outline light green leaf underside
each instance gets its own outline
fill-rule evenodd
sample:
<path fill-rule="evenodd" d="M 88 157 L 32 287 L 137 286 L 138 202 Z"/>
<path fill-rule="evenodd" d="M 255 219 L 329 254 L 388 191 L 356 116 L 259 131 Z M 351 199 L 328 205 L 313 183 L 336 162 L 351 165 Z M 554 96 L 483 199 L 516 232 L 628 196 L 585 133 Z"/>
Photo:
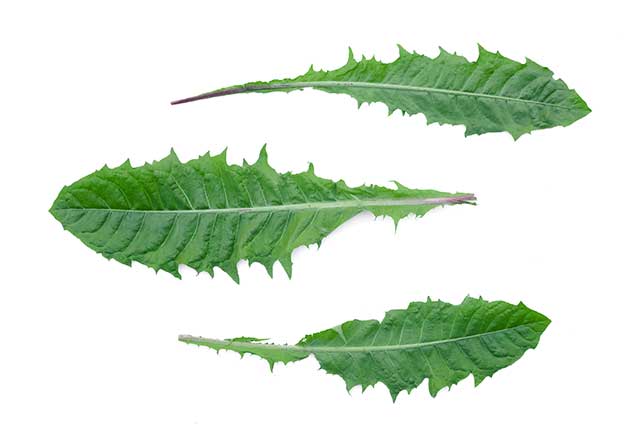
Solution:
<path fill-rule="evenodd" d="M 178 266 L 183 263 L 198 271 L 212 272 L 218 266 L 238 282 L 237 262 L 244 259 L 263 264 L 271 276 L 274 263 L 280 262 L 290 277 L 292 269 L 291 254 L 296 247 L 320 243 L 322 239 L 347 220 L 366 210 L 377 216 L 388 215 L 396 222 L 412 213 L 420 216 L 439 205 L 474 202 L 474 195 L 445 193 L 432 190 L 413 190 L 398 184 L 396 189 L 374 186 L 349 187 L 342 181 L 335 182 L 315 176 L 312 165 L 307 172 L 278 174 L 268 163 L 264 148 L 255 164 L 229 165 L 226 160 L 226 151 L 217 156 L 206 155 L 182 164 L 173 152 L 163 160 L 135 168 L 127 162 L 116 168 L 105 167 L 62 189 L 50 211 L 63 226 L 96 252 L 128 265 L 135 261 L 180 277 Z"/>
<path fill-rule="evenodd" d="M 433 397 L 443 388 L 452 386 L 472 373 L 476 386 L 499 370 L 513 364 L 528 350 L 536 347 L 540 337 L 550 322 L 548 318 L 522 304 L 514 305 L 499 301 L 493 302 L 467 297 L 459 306 L 440 301 L 414 302 L 405 310 L 394 310 L 387 312 L 382 322 L 375 320 L 353 320 L 331 329 L 309 335 L 294 345 L 279 345 L 264 343 L 257 339 L 245 338 L 218 340 L 184 335 L 179 337 L 180 341 L 212 348 L 216 350 L 232 350 L 241 354 L 250 353 L 266 359 L 272 368 L 276 362 L 287 363 L 303 359 L 313 354 L 323 369 L 344 379 L 348 390 L 360 384 L 363 390 L 380 382 L 387 386 L 393 399 L 403 390 L 410 392 L 421 384 L 424 379 L 429 379 L 429 391 Z"/>
<path fill-rule="evenodd" d="M 327 92 L 347 94 L 356 99 L 359 104 L 381 102 L 387 105 L 390 113 L 399 110 L 410 115 L 422 113 L 429 123 L 460 125 L 466 126 L 465 135 L 507 131 L 516 139 L 534 130 L 568 125 L 587 115 L 590 109 L 578 94 L 559 79 L 554 79 L 552 71 L 528 59 L 523 64 L 479 47 L 479 56 L 476 62 L 470 62 L 464 57 L 441 50 L 440 54 L 434 59 L 407 51 L 400 47 L 399 58 L 390 63 L 382 63 L 373 58 L 356 61 L 351 51 L 346 65 L 333 71 L 315 71 L 312 66 L 307 73 L 295 78 L 279 79 L 268 82 L 259 81 L 225 88 L 173 102 L 177 104 L 214 97 L 247 92 L 289 91 L 310 87 Z"/>

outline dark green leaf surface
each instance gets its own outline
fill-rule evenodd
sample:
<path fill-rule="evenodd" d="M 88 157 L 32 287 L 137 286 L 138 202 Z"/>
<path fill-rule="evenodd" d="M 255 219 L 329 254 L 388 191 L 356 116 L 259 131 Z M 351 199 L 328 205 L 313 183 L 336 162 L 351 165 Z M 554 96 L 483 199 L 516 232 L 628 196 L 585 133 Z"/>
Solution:
<path fill-rule="evenodd" d="M 528 350 L 536 347 L 540 337 L 550 322 L 548 318 L 522 304 L 514 305 L 499 301 L 493 302 L 468 297 L 459 306 L 439 301 L 413 302 L 404 310 L 388 311 L 381 323 L 376 320 L 353 320 L 331 329 L 309 335 L 294 345 L 279 345 L 264 343 L 260 339 L 246 338 L 220 340 L 189 336 L 179 336 L 180 341 L 221 350 L 232 350 L 241 354 L 250 353 L 266 359 L 272 368 L 276 362 L 287 363 L 303 359 L 313 354 L 323 369 L 344 379 L 348 390 L 359 385 L 364 389 L 381 382 L 387 386 L 394 400 L 402 390 L 410 391 L 420 385 L 425 378 L 429 380 L 429 391 L 433 397 L 443 388 L 450 387 L 472 374 L 477 385 L 497 371 L 514 363 Z"/>
<path fill-rule="evenodd" d="M 469 62 L 464 57 L 441 50 L 440 54 L 434 59 L 406 51 L 401 46 L 399 58 L 391 63 L 382 63 L 373 58 L 356 61 L 351 51 L 346 65 L 334 71 L 315 71 L 312 66 L 307 73 L 295 78 L 274 80 L 269 82 L 260 81 L 225 88 L 173 102 L 177 104 L 214 97 L 249 92 L 289 91 L 310 87 L 327 92 L 348 94 L 357 100 L 358 104 L 380 102 L 387 104 L 390 114 L 397 109 L 410 115 L 420 113 L 424 114 L 428 122 L 466 126 L 465 135 L 507 131 L 516 139 L 534 130 L 568 125 L 585 116 L 591 111 L 579 95 L 561 80 L 554 79 L 552 71 L 528 59 L 523 64 L 479 47 L 479 56 L 476 62 Z"/>
<path fill-rule="evenodd" d="M 396 189 L 374 186 L 349 187 L 342 181 L 335 182 L 315 176 L 312 164 L 306 172 L 278 174 L 267 162 L 267 154 L 264 148 L 255 164 L 229 165 L 226 160 L 226 151 L 217 156 L 206 155 L 182 164 L 173 152 L 163 160 L 135 168 L 128 161 L 114 169 L 105 167 L 62 189 L 50 211 L 63 226 L 96 252 L 125 264 L 137 261 L 158 270 L 162 269 L 179 278 L 178 264 L 186 264 L 199 272 L 204 271 L 213 274 L 213 268 L 218 266 L 238 282 L 237 262 L 244 259 L 263 264 L 271 276 L 274 263 L 279 261 L 290 277 L 292 269 L 291 254 L 296 247 L 317 244 L 333 230 L 352 217 L 366 210 L 377 216 L 388 215 L 396 222 L 412 213 L 421 216 L 437 206 L 474 202 L 475 196 L 467 194 L 453 194 L 429 190 L 413 190 L 398 184 Z"/>

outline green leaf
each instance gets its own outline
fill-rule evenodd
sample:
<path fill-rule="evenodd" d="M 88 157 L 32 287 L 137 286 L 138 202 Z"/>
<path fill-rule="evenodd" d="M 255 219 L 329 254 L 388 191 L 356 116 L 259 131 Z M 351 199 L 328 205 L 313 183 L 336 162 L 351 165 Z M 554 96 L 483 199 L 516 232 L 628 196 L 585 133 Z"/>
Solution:
<path fill-rule="evenodd" d="M 348 219 L 366 210 L 377 216 L 388 215 L 396 222 L 412 213 L 421 216 L 433 208 L 449 204 L 472 203 L 476 198 L 469 194 L 453 194 L 429 190 L 413 190 L 398 184 L 395 190 L 377 186 L 348 187 L 343 181 L 335 182 L 315 176 L 312 164 L 306 172 L 278 174 L 268 163 L 266 149 L 263 148 L 255 164 L 229 165 L 226 160 L 226 151 L 212 158 L 209 154 L 182 164 L 173 151 L 163 160 L 135 168 L 128 161 L 116 168 L 105 167 L 62 189 L 50 211 L 63 226 L 96 252 L 128 265 L 134 260 L 157 270 L 162 269 L 179 278 L 178 264 L 185 264 L 199 272 L 206 271 L 213 275 L 213 268 L 218 266 L 238 282 L 237 262 L 244 259 L 263 264 L 271 276 L 274 263 L 278 260 L 290 277 L 292 270 L 291 253 L 296 247 L 320 243 L 322 239 Z"/>
<path fill-rule="evenodd" d="M 326 372 L 337 375 L 344 379 L 348 390 L 360 385 L 363 390 L 380 382 L 387 386 L 394 401 L 403 389 L 409 392 L 420 385 L 425 378 L 429 379 L 429 391 L 433 397 L 442 389 L 456 384 L 470 374 L 474 376 L 476 386 L 499 370 L 513 364 L 528 350 L 536 347 L 542 334 L 551 322 L 547 317 L 528 308 L 523 304 L 514 305 L 500 301 L 493 302 L 467 297 L 459 306 L 440 301 L 414 302 L 405 310 L 390 310 L 381 322 L 374 320 L 353 320 L 331 329 L 309 335 L 294 345 L 277 345 L 236 339 L 218 340 L 184 335 L 179 337 L 181 342 L 209 347 L 216 350 L 232 350 L 241 354 L 250 353 L 266 359 L 271 367 L 278 362 L 287 363 L 303 359 L 313 354 Z"/>
<path fill-rule="evenodd" d="M 552 71 L 528 59 L 524 64 L 511 60 L 498 53 L 491 53 L 479 46 L 479 56 L 476 62 L 469 62 L 464 57 L 448 53 L 442 49 L 435 59 L 407 51 L 399 45 L 400 57 L 391 63 L 382 63 L 373 58 L 356 61 L 350 49 L 347 64 L 335 71 L 315 71 L 312 66 L 308 72 L 296 78 L 275 80 L 268 82 L 255 82 L 233 86 L 172 102 L 176 104 L 240 93 L 257 92 L 289 91 L 310 87 L 327 92 L 348 94 L 357 100 L 359 106 L 363 103 L 382 102 L 388 106 L 389 114 L 399 110 L 410 115 L 422 113 L 430 123 L 466 125 L 466 135 L 508 131 L 515 139 L 534 130 L 568 125 L 585 116 L 591 111 L 579 95 L 562 81 L 554 79 Z"/>

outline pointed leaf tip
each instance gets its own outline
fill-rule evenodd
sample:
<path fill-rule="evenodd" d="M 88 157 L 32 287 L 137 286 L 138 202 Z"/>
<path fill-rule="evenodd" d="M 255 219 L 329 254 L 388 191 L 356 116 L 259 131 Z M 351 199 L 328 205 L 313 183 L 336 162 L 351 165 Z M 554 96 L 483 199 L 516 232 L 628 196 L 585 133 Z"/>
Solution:
<path fill-rule="evenodd" d="M 290 280 L 292 277 L 292 261 L 290 256 L 282 258 L 279 261 L 284 270 Z"/>
<path fill-rule="evenodd" d="M 348 58 L 347 63 L 349 64 L 355 62 L 354 54 L 352 48 L 350 47 L 348 47 Z"/>
<path fill-rule="evenodd" d="M 265 143 L 261 149 L 259 155 L 257 162 L 260 163 L 268 163 L 268 159 L 267 144 Z"/>
<path fill-rule="evenodd" d="M 391 182 L 395 185 L 398 190 L 411 190 L 406 186 L 405 186 L 396 180 L 391 180 Z"/>

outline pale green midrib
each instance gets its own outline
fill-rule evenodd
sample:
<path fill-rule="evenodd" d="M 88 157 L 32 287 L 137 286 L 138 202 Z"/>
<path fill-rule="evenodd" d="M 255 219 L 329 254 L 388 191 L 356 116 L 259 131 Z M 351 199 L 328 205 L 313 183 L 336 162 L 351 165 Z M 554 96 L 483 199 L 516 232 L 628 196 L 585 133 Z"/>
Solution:
<path fill-rule="evenodd" d="M 255 85 L 249 84 L 244 87 L 249 91 L 255 91 L 275 89 L 327 87 L 343 87 L 362 88 L 379 89 L 433 93 L 467 96 L 484 98 L 507 101 L 524 103 L 570 110 L 575 108 L 551 103 L 505 96 L 456 90 L 443 89 L 432 87 L 425 87 L 383 83 L 377 83 L 350 81 L 313 81 L 309 82 L 298 82 Z"/>
<path fill-rule="evenodd" d="M 331 347 L 318 346 L 310 347 L 295 345 L 284 345 L 244 342 L 238 342 L 216 339 L 211 339 L 187 335 L 180 335 L 178 339 L 183 342 L 192 344 L 205 345 L 212 347 L 225 349 L 233 346 L 241 348 L 253 349 L 278 350 L 311 353 L 332 353 L 355 352 L 364 353 L 369 352 L 407 350 L 437 345 L 449 343 L 453 343 L 477 337 L 484 337 L 531 326 L 542 322 L 530 322 L 532 323 L 522 324 L 516 326 L 494 331 L 455 338 L 425 342 L 396 345 L 353 346 Z"/>
<path fill-rule="evenodd" d="M 475 196 L 471 195 L 461 195 L 457 196 L 432 198 L 381 199 L 359 200 L 346 200 L 330 202 L 313 202 L 294 204 L 261 206 L 251 207 L 196 209 L 158 210 L 130 209 L 98 208 L 60 208 L 55 210 L 64 211 L 102 211 L 136 213 L 161 214 L 194 213 L 216 213 L 220 214 L 229 213 L 255 213 L 300 210 L 329 209 L 364 208 L 369 207 L 381 207 L 388 206 L 392 207 L 407 206 L 432 205 L 442 205 L 473 201 L 475 200 Z"/>

